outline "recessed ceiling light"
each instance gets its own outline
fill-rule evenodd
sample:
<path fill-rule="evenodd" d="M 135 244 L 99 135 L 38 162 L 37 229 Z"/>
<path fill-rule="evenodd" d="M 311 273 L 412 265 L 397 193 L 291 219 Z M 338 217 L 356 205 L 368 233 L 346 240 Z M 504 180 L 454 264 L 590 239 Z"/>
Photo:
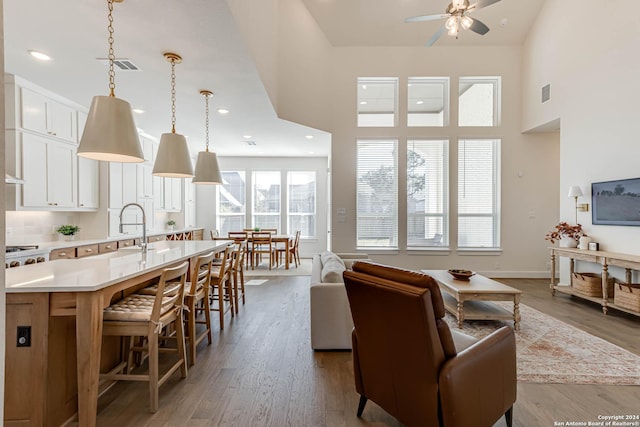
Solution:
<path fill-rule="evenodd" d="M 243 138 L 246 139 L 250 139 L 253 137 L 250 135 L 243 135 Z"/>
<path fill-rule="evenodd" d="M 132 112 L 139 114 L 143 114 L 145 111 L 139 108 L 135 108 L 131 110 L 134 111 Z"/>
<path fill-rule="evenodd" d="M 223 108 L 219 109 L 216 111 L 220 114 L 228 114 L 229 112 L 229 110 L 225 109 L 221 109 Z"/>
<path fill-rule="evenodd" d="M 421 105 L 425 102 L 423 101 L 419 100 L 421 101 L 417 101 L 416 103 L 417 105 Z"/>
<path fill-rule="evenodd" d="M 311 152 L 307 152 L 310 154 L 316 154 L 312 151 L 309 151 Z"/>
<path fill-rule="evenodd" d="M 312 136 L 314 135 L 306 135 L 305 138 L 310 140 L 311 139 L 315 138 Z"/>
<path fill-rule="evenodd" d="M 360 105 L 366 105 L 367 103 L 367 101 L 360 101 Z"/>
<path fill-rule="evenodd" d="M 35 58 L 44 61 L 48 61 L 52 59 L 50 56 L 42 52 L 37 51 L 33 50 L 28 50 L 29 54 Z"/>
<path fill-rule="evenodd" d="M 367 89 L 367 85 L 365 84 L 363 84 L 362 87 L 362 89 L 366 90 Z"/>

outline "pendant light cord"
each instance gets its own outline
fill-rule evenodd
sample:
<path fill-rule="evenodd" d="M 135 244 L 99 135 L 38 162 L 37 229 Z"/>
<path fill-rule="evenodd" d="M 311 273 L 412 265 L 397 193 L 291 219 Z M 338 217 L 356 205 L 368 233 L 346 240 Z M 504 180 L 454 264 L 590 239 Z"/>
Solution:
<path fill-rule="evenodd" d="M 113 45 L 114 43 L 114 39 L 113 35 L 114 31 L 113 24 L 113 0 L 108 0 L 108 11 L 109 9 L 108 18 L 108 29 L 109 35 L 108 39 L 109 47 L 108 55 L 109 65 L 109 81 L 110 97 L 115 97 L 115 76 L 114 63 L 115 57 Z"/>
<path fill-rule="evenodd" d="M 209 152 L 209 100 L 210 94 L 206 93 L 208 94 L 203 95 L 205 96 L 205 130 L 206 152 Z"/>
<path fill-rule="evenodd" d="M 176 109 L 175 105 L 176 101 L 175 78 L 175 59 L 171 59 L 171 96 L 172 110 L 171 108 L 172 116 L 172 133 L 175 133 L 176 113 Z"/>

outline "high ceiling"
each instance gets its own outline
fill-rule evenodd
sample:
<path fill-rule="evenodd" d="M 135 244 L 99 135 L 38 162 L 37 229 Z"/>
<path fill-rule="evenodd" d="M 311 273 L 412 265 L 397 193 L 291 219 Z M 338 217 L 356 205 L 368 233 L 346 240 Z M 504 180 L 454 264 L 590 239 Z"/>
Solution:
<path fill-rule="evenodd" d="M 173 0 L 128 0 L 115 4 L 115 53 L 118 58 L 127 58 L 142 70 L 118 72 L 116 76 L 116 95 L 145 112 L 134 116 L 137 126 L 155 138 L 170 130 L 170 65 L 163 57 L 163 52 L 172 51 L 182 56 L 183 62 L 176 66 L 177 102 L 176 131 L 186 135 L 193 155 L 204 148 L 204 100 L 198 90 L 207 89 L 216 93 L 211 102 L 211 142 L 213 150 L 222 156 L 327 156 L 330 148 L 330 137 L 327 133 L 278 119 L 228 8 L 225 0 L 193 0 L 186 3 Z M 108 94 L 107 67 L 95 59 L 107 56 L 107 9 L 105 0 L 4 0 L 5 71 L 22 77 L 85 106 L 89 106 L 92 96 Z M 331 43 L 336 46 L 356 45 L 415 46 L 422 45 L 443 22 L 404 24 L 402 19 L 411 16 L 444 12 L 446 0 L 303 0 Z M 435 46 L 517 44 L 521 43 L 544 0 L 503 0 L 498 3 L 473 13 L 492 29 L 486 36 L 464 33 L 456 40 L 445 35 Z M 53 57 L 52 61 L 41 63 L 27 54 L 30 49 L 42 51 Z M 229 114 L 221 115 L 215 111 L 219 108 L 229 109 Z M 246 144 L 246 140 L 255 141 L 255 145 Z"/>

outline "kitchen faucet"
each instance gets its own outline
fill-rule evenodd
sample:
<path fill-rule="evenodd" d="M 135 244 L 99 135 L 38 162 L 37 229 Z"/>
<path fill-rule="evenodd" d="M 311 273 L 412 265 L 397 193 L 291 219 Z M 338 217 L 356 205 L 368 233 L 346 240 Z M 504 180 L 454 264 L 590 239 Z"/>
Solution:
<path fill-rule="evenodd" d="M 139 245 L 143 253 L 147 252 L 146 222 L 146 215 L 144 209 L 140 204 L 136 203 L 129 203 L 124 205 L 121 210 L 119 216 L 119 232 L 123 234 L 123 225 L 142 225 L 143 227 L 142 231 L 143 235 L 142 239 Z M 122 220 L 123 213 L 128 206 L 136 206 L 141 210 L 142 214 L 142 223 L 123 223 Z"/>

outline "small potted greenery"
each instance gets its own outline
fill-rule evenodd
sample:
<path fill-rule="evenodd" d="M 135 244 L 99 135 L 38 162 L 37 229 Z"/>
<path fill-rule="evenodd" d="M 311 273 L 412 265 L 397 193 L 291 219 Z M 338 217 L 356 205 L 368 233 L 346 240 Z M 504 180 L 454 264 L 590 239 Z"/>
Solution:
<path fill-rule="evenodd" d="M 64 236 L 64 240 L 71 241 L 69 240 L 74 240 L 75 236 L 75 234 L 79 232 L 80 228 L 79 227 L 75 225 L 74 225 L 67 224 L 59 226 L 56 230 L 56 232 Z"/>
<path fill-rule="evenodd" d="M 176 222 L 173 220 L 169 220 L 168 219 L 167 224 L 169 230 L 173 230 L 175 227 Z"/>

